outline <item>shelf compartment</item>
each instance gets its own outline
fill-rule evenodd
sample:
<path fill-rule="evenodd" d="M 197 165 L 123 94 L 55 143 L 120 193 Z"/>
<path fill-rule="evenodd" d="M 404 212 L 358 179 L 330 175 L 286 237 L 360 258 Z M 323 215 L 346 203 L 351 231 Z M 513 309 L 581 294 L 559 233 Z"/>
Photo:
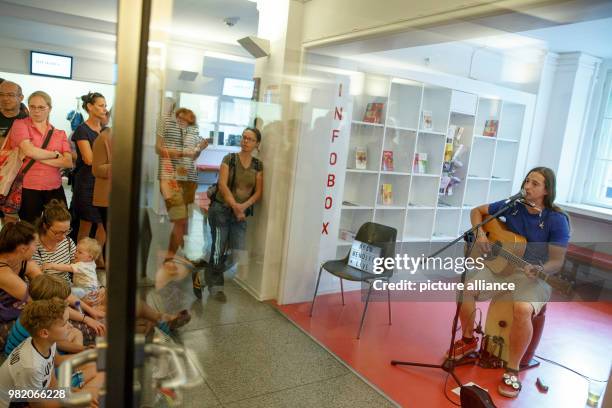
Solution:
<path fill-rule="evenodd" d="M 470 214 L 471 210 L 471 208 L 463 208 L 461 212 L 461 219 L 459 228 L 459 232 L 463 232 L 466 231 L 472 227 L 471 222 Z"/>
<path fill-rule="evenodd" d="M 487 120 L 500 120 L 500 114 L 502 106 L 502 101 L 498 99 L 486 98 L 479 98 L 475 126 L 474 125 L 475 134 L 479 135 L 483 135 L 484 130 L 485 126 Z M 499 125 L 498 127 L 498 134 L 499 132 Z"/>
<path fill-rule="evenodd" d="M 493 165 L 492 177 L 493 175 L 495 179 L 508 179 L 512 180 L 514 176 L 517 157 L 518 155 L 518 143 L 497 143 L 495 158 Z"/>
<path fill-rule="evenodd" d="M 384 103 L 380 118 L 379 125 L 383 125 L 385 121 L 386 113 L 388 106 L 388 97 L 390 81 L 390 78 L 384 76 L 364 74 L 363 79 L 363 83 L 359 84 L 355 83 L 351 84 L 351 88 L 358 87 L 363 89 L 356 90 L 360 94 L 354 97 L 353 102 L 353 121 L 357 122 L 361 124 L 366 123 L 371 126 L 372 123 L 363 121 L 369 103 Z"/>
<path fill-rule="evenodd" d="M 398 82 L 394 81 L 391 85 L 391 88 L 386 125 L 397 128 L 406 128 L 417 129 L 419 122 L 419 116 L 423 87 L 421 83 L 409 81 L 404 81 Z"/>
<path fill-rule="evenodd" d="M 403 240 L 407 242 L 423 241 L 429 241 L 431 237 L 435 210 L 417 211 L 410 209 L 406 212 L 406 219 L 404 229 Z"/>
<path fill-rule="evenodd" d="M 353 125 L 351 128 L 351 134 L 349 142 L 349 147 L 347 161 L 347 169 L 363 170 L 361 169 L 356 169 L 356 152 L 359 147 L 366 150 L 366 169 L 372 171 L 378 171 L 383 139 L 383 127 L 367 126 L 361 126 Z"/>
<path fill-rule="evenodd" d="M 476 138 L 470 155 L 470 159 L 468 171 L 468 177 L 490 178 L 492 170 L 496 144 L 492 143 L 480 138 Z"/>
<path fill-rule="evenodd" d="M 464 206 L 471 208 L 481 205 L 487 202 L 488 193 L 489 185 L 490 181 L 486 180 L 476 180 L 468 179 L 466 187 L 464 202 Z"/>
<path fill-rule="evenodd" d="M 425 85 L 423 89 L 423 98 L 419 129 L 445 134 L 447 129 L 451 99 L 451 89 L 434 86 Z M 428 127 L 424 122 L 424 117 L 423 113 L 427 111 L 431 113 L 431 127 Z"/>
<path fill-rule="evenodd" d="M 407 173 L 411 172 L 413 159 L 416 145 L 416 132 L 412 131 L 386 128 L 383 147 L 382 151 L 389 151 L 393 152 L 393 164 L 394 172 Z M 385 157 L 381 156 L 380 168 L 382 169 L 383 165 L 382 161 Z"/>
<path fill-rule="evenodd" d="M 404 222 L 405 217 L 405 213 L 404 209 L 383 209 L 377 208 L 374 217 L 374 222 L 394 228 L 398 230 L 397 237 L 397 241 L 401 241 Z"/>
<path fill-rule="evenodd" d="M 372 222 L 374 210 L 362 210 L 360 211 L 342 211 L 341 213 L 339 230 L 338 241 L 338 245 L 350 245 L 351 242 L 341 239 L 342 230 L 349 231 L 356 235 L 361 225 L 367 222 Z"/>
<path fill-rule="evenodd" d="M 439 177 L 412 177 L 412 181 L 409 194 L 409 206 L 417 206 L 434 207 L 437 203 L 439 184 Z"/>
<path fill-rule="evenodd" d="M 524 121 L 525 106 L 520 104 L 505 102 L 502 108 L 500 125 L 498 135 L 501 138 L 509 140 L 518 141 L 522 133 Z"/>
<path fill-rule="evenodd" d="M 413 174 L 427 174 L 439 176 L 441 174 L 444 155 L 444 150 L 446 138 L 445 135 L 441 135 L 428 133 L 419 133 L 417 139 L 417 144 L 415 152 L 415 157 L 417 153 L 427 153 L 427 164 L 425 173 L 417 173 L 414 168 L 414 158 L 413 161 Z"/>
<path fill-rule="evenodd" d="M 437 211 L 436 216 L 434 231 L 432 239 L 438 237 L 454 237 L 450 239 L 452 240 L 457 236 L 460 218 L 461 216 L 461 210 L 454 210 L 450 211 Z"/>
<path fill-rule="evenodd" d="M 382 193 L 382 188 L 383 184 L 391 184 L 392 188 L 392 203 L 387 205 L 396 206 L 405 206 L 408 200 L 408 193 L 410 185 L 410 176 L 399 175 L 381 174 L 379 181 L 378 188 L 377 207 L 384 207 Z"/>
<path fill-rule="evenodd" d="M 377 188 L 378 174 L 364 173 L 358 173 L 348 172 L 346 174 L 342 202 L 347 201 L 352 203 L 359 207 L 372 207 L 374 206 L 377 194 Z M 351 208 L 351 206 L 342 205 L 345 207 Z"/>

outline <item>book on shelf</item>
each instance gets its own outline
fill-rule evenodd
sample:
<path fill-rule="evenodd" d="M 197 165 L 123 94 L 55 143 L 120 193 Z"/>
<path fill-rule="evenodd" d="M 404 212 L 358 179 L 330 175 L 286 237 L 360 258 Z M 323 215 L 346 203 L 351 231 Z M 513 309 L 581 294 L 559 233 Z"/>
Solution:
<path fill-rule="evenodd" d="M 384 205 L 392 205 L 393 201 L 392 184 L 388 183 L 383 183 L 381 187 L 382 203 Z"/>
<path fill-rule="evenodd" d="M 417 152 L 414 157 L 413 170 L 416 173 L 426 173 L 427 171 L 427 153 L 421 153 Z"/>
<path fill-rule="evenodd" d="M 422 113 L 422 120 L 423 124 L 422 129 L 431 130 L 433 127 L 433 122 L 432 111 L 427 110 L 423 110 Z"/>
<path fill-rule="evenodd" d="M 360 169 L 364 170 L 367 169 L 367 153 L 366 149 L 361 147 L 357 147 L 355 152 L 356 168 L 356 169 Z"/>
<path fill-rule="evenodd" d="M 483 132 L 483 136 L 496 137 L 497 132 L 498 128 L 498 123 L 499 121 L 495 119 L 488 119 L 490 120 L 486 120 L 485 125 Z"/>
<path fill-rule="evenodd" d="M 388 150 L 384 150 L 383 152 L 382 159 L 382 170 L 385 171 L 393 171 L 394 169 L 393 155 L 393 151 Z"/>
<path fill-rule="evenodd" d="M 384 110 L 384 103 L 368 103 L 363 119 L 364 122 L 373 123 L 377 124 L 381 123 L 383 108 Z"/>

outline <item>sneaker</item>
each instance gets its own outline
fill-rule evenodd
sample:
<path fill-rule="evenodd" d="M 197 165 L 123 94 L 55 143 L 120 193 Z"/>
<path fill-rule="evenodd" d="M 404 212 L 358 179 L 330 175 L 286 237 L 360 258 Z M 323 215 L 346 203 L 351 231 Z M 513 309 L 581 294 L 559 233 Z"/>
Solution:
<path fill-rule="evenodd" d="M 450 349 L 446 354 L 446 358 L 449 358 L 452 353 L 454 360 L 459 360 L 470 353 L 476 351 L 478 347 L 478 339 L 473 337 L 471 342 L 466 342 L 462 339 L 457 340 L 454 344 L 453 349 L 451 354 Z"/>
<path fill-rule="evenodd" d="M 212 295 L 212 297 L 213 299 L 222 303 L 225 303 L 227 300 L 227 298 L 224 292 L 223 291 L 219 291 Z"/>
<path fill-rule="evenodd" d="M 510 398 L 516 398 L 520 392 L 522 387 L 521 383 L 518 377 L 518 373 L 510 371 L 508 371 L 502 375 L 501 383 L 498 387 L 498 391 L 500 395 Z"/>

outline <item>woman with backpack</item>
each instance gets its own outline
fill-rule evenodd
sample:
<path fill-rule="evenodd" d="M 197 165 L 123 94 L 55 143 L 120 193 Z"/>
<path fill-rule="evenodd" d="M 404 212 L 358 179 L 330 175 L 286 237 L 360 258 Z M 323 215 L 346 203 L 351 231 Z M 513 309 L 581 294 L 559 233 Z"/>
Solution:
<path fill-rule="evenodd" d="M 208 218 L 212 239 L 211 255 L 208 265 L 205 269 L 205 283 L 213 299 L 224 302 L 226 297 L 223 291 L 224 281 L 223 275 L 227 248 L 240 250 L 245 249 L 246 224 L 246 217 L 253 214 L 253 205 L 261 199 L 263 191 L 263 163 L 258 159 L 252 156 L 254 150 L 258 148 L 261 141 L 261 132 L 255 128 L 247 128 L 243 131 L 240 145 L 241 149 L 239 153 L 230 153 L 224 157 L 220 169 L 217 191 L 211 199 L 211 203 L 208 213 Z M 196 296 L 201 297 L 201 287 L 199 273 L 194 273 L 193 278 L 193 286 Z"/>

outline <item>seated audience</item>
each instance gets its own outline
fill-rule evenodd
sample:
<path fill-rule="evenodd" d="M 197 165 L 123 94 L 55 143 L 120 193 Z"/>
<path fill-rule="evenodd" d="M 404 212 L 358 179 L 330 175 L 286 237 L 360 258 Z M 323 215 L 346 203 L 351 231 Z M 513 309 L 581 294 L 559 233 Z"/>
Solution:
<path fill-rule="evenodd" d="M 59 299 L 54 298 L 49 300 L 40 300 L 29 303 L 23 310 L 20 319 L 25 329 L 32 335 L 15 348 L 0 368 L 0 406 L 15 406 L 9 394 L 9 390 L 33 390 L 56 389 L 57 381 L 53 367 L 60 364 L 60 358 L 56 356 L 57 342 L 67 337 L 69 309 L 66 302 Z M 92 405 L 97 406 L 97 395 L 104 383 L 104 374 L 96 372 L 95 365 L 89 364 L 83 367 L 82 374 L 73 377 L 73 392 L 91 392 L 96 402 Z M 58 400 L 39 401 L 28 401 L 29 406 L 36 407 L 60 407 Z"/>

